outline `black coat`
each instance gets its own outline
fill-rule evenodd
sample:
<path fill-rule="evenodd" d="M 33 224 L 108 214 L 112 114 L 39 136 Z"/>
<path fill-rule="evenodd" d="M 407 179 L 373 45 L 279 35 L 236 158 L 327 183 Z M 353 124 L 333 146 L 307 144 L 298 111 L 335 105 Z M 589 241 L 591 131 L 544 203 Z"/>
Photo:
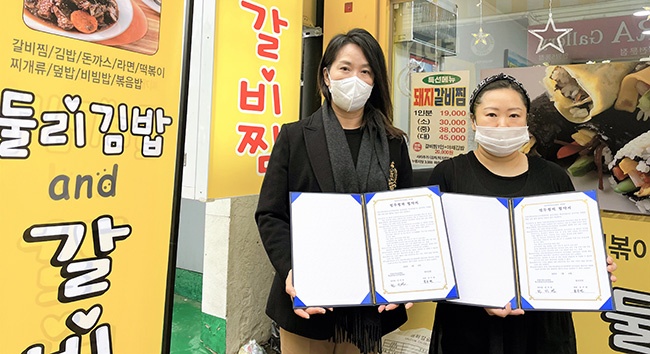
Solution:
<path fill-rule="evenodd" d="M 270 292 L 266 309 L 266 314 L 282 328 L 290 332 L 313 339 L 328 339 L 333 336 L 334 324 L 332 314 L 312 315 L 310 319 L 302 319 L 294 313 L 291 300 L 285 289 L 285 281 L 291 268 L 291 239 L 289 213 L 289 192 L 335 192 L 334 179 L 326 142 L 321 108 L 311 116 L 300 121 L 283 125 L 275 143 L 261 189 L 258 206 L 255 216 L 261 239 L 271 262 L 276 272 Z M 406 142 L 402 139 L 388 137 L 390 161 L 395 163 L 397 171 L 397 188 L 411 187 L 412 181 L 412 170 Z M 382 312 L 382 329 L 384 334 L 396 329 L 407 320 L 405 308 L 401 305 L 398 309 Z"/>

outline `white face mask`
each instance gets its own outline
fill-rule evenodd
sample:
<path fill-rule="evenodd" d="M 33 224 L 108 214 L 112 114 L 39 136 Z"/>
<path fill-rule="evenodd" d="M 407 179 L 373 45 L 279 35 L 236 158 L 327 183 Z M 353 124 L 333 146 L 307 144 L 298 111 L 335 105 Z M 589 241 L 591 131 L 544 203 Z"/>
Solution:
<path fill-rule="evenodd" d="M 368 84 L 356 76 L 354 76 L 339 80 L 332 80 L 328 71 L 328 76 L 330 83 L 329 90 L 334 104 L 347 112 L 356 111 L 364 107 L 364 106 L 371 94 L 373 86 Z"/>
<path fill-rule="evenodd" d="M 508 156 L 516 151 L 529 141 L 528 126 L 514 127 L 494 127 L 476 126 L 475 141 L 484 149 L 489 153 L 495 156 L 500 157 Z"/>

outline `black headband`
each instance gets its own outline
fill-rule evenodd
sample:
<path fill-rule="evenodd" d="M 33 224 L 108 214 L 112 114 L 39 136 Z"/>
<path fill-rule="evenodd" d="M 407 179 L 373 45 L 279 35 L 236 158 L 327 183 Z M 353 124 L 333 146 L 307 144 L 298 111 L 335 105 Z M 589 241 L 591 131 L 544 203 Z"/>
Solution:
<path fill-rule="evenodd" d="M 475 101 L 477 97 L 484 88 L 488 85 L 496 81 L 505 80 L 515 84 L 519 87 L 525 98 L 525 103 L 527 111 L 531 110 L 530 109 L 530 99 L 528 94 L 526 90 L 520 82 L 513 77 L 503 73 L 501 73 L 494 75 L 490 76 L 482 80 L 474 90 L 470 98 L 470 104 L 469 109 L 472 114 L 474 113 L 474 107 Z"/>

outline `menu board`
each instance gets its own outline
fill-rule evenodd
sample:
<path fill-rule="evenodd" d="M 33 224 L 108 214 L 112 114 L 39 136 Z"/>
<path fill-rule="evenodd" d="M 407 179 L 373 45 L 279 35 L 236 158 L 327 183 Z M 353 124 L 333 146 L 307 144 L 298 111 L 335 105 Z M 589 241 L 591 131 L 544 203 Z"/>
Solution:
<path fill-rule="evenodd" d="M 431 72 L 411 73 L 411 78 L 410 141 L 409 152 L 412 164 L 416 167 L 431 167 L 443 160 L 468 151 L 468 137 L 471 130 L 468 106 L 469 94 L 468 90 L 469 80 L 469 71 L 457 71 L 455 72 Z"/>

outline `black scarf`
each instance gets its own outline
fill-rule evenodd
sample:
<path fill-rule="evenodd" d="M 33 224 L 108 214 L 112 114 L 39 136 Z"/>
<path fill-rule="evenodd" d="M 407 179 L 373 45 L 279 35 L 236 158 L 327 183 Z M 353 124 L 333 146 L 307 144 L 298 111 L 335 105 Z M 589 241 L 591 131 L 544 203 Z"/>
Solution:
<path fill-rule="evenodd" d="M 329 156 L 333 171 L 335 191 L 341 193 L 362 193 L 388 190 L 389 168 L 389 153 L 388 142 L 381 113 L 368 104 L 365 108 L 362 127 L 362 137 L 356 167 L 355 167 L 344 131 L 331 108 L 326 102 L 323 106 L 323 121 Z M 374 352 L 381 352 L 381 339 L 382 335 L 380 315 L 374 305 L 364 307 L 352 307 L 338 308 L 334 310 L 335 324 L 335 330 L 334 341 L 339 342 L 347 341 L 355 344 L 363 354 Z"/>
<path fill-rule="evenodd" d="M 370 106 L 366 106 L 363 120 L 362 139 L 357 160 L 357 166 L 355 167 L 344 132 L 334 113 L 328 105 L 324 103 L 322 112 L 324 128 L 330 160 L 332 166 L 336 193 L 362 193 L 388 190 L 389 164 L 389 151 L 387 137 L 380 112 Z"/>

